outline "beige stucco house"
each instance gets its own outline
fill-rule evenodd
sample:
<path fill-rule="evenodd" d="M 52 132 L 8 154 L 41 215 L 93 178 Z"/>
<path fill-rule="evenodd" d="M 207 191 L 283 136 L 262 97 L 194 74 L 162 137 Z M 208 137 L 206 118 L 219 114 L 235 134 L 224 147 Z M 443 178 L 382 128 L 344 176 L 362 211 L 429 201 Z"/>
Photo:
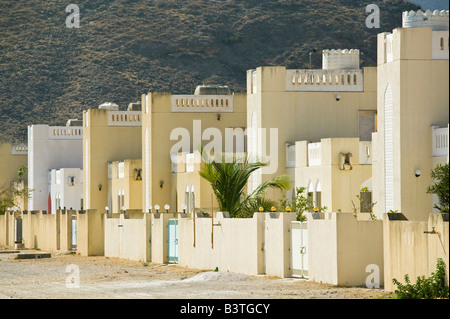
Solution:
<path fill-rule="evenodd" d="M 392 210 L 401 212 L 410 220 L 427 221 L 432 209 L 433 197 L 425 192 L 427 187 L 432 184 L 431 171 L 439 163 L 448 162 L 449 84 L 449 30 L 449 11 L 419 11 L 403 12 L 403 27 L 395 29 L 390 33 L 378 34 L 378 132 L 373 135 L 373 195 L 376 202 L 375 212 L 381 219 L 383 214 Z"/>
<path fill-rule="evenodd" d="M 269 162 L 269 165 L 253 174 L 249 183 L 249 190 L 253 189 L 261 182 L 282 174 L 288 174 L 294 179 L 301 177 L 295 172 L 295 142 L 300 141 L 308 141 L 308 143 L 319 143 L 324 138 L 357 138 L 365 142 L 371 142 L 371 135 L 377 128 L 376 102 L 377 94 L 377 73 L 375 67 L 360 68 L 359 50 L 322 50 L 322 69 L 315 70 L 309 69 L 291 70 L 281 66 L 273 67 L 262 67 L 247 71 L 247 106 L 248 152 L 250 156 Z M 275 199 L 281 194 L 269 192 L 268 196 Z"/>
<path fill-rule="evenodd" d="M 225 152 L 232 137 L 234 142 L 233 150 L 246 149 L 245 141 L 246 125 L 246 106 L 247 102 L 245 93 L 233 93 L 225 86 L 198 86 L 193 95 L 173 95 L 169 93 L 149 93 L 142 96 L 142 170 L 143 175 L 142 188 L 142 208 L 147 212 L 157 205 L 162 208 L 166 205 L 170 205 L 172 211 L 182 212 L 184 205 L 188 204 L 185 196 L 195 198 L 194 194 L 199 188 L 193 184 L 200 183 L 199 177 L 195 176 L 196 182 L 184 183 L 183 178 L 177 179 L 178 168 L 186 164 L 186 157 L 178 154 L 191 154 L 202 146 L 212 152 Z M 199 156 L 195 164 L 199 164 Z M 185 194 L 186 188 L 190 194 Z"/>

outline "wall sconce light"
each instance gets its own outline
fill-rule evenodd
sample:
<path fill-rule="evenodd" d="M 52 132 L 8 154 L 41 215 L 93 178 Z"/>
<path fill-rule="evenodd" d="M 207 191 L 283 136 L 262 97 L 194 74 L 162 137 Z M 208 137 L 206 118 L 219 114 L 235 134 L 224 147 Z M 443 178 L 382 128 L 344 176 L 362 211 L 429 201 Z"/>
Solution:
<path fill-rule="evenodd" d="M 167 212 L 168 214 L 170 207 L 167 203 L 164 207 L 166 211 L 166 214 Z"/>
<path fill-rule="evenodd" d="M 337 94 L 336 97 L 336 101 L 340 101 L 341 99 L 341 94 Z"/>
<path fill-rule="evenodd" d="M 109 208 L 107 205 L 105 208 L 107 214 L 109 214 Z"/>
<path fill-rule="evenodd" d="M 99 184 L 98 187 L 99 191 L 103 190 L 102 189 L 102 184 Z"/>
<path fill-rule="evenodd" d="M 418 169 L 415 171 L 415 176 L 418 177 L 420 177 L 422 172 L 420 171 L 422 170 Z"/>
<path fill-rule="evenodd" d="M 162 179 L 160 182 L 160 187 L 162 190 L 164 183 L 164 182 Z"/>
<path fill-rule="evenodd" d="M 126 206 L 122 206 L 122 211 L 126 212 L 124 211 L 126 211 Z"/>
<path fill-rule="evenodd" d="M 221 113 L 217 114 L 217 120 L 220 121 L 221 119 L 221 114 L 219 114 Z"/>
<path fill-rule="evenodd" d="M 158 214 L 160 207 L 159 205 L 155 205 L 156 214 L 157 212 Z"/>
<path fill-rule="evenodd" d="M 183 203 L 182 208 L 184 215 L 186 212 L 186 208 L 187 208 L 185 204 L 184 205 Z"/>
<path fill-rule="evenodd" d="M 152 205 L 148 205 L 150 206 L 147 206 L 148 213 L 151 213 L 152 211 Z"/>

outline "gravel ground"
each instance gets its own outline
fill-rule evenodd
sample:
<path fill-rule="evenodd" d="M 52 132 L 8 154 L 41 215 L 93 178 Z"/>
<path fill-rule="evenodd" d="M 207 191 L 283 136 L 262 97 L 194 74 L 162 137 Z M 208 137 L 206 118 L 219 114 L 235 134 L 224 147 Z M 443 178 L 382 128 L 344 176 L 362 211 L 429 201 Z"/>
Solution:
<path fill-rule="evenodd" d="M 145 264 L 141 262 L 104 257 L 84 257 L 74 254 L 52 254 L 51 258 L 39 259 L 13 259 L 18 254 L 0 253 L 0 298 L 35 299 L 184 299 L 197 299 L 377 299 L 392 298 L 393 294 L 385 292 L 381 289 L 348 288 L 310 282 L 301 279 L 289 278 L 282 279 L 264 276 L 251 276 L 233 273 L 208 271 L 186 268 L 175 265 Z M 68 265 L 76 265 L 79 270 L 79 287 L 72 287 L 77 281 L 70 281 L 66 284 L 67 278 L 72 278 L 73 271 L 66 272 Z"/>

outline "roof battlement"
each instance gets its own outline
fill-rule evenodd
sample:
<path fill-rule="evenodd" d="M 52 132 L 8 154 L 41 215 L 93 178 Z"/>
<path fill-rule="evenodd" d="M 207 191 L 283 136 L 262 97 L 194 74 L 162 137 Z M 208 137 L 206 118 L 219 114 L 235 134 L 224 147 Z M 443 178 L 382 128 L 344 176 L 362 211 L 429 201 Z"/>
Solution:
<path fill-rule="evenodd" d="M 402 15 L 403 25 L 402 23 L 403 28 L 420 27 L 431 27 L 435 31 L 449 31 L 449 10 L 443 10 L 441 11 L 437 10 L 433 11 L 429 10 L 425 11 L 420 10 L 416 11 L 404 11 Z"/>
<path fill-rule="evenodd" d="M 344 50 L 338 49 L 333 49 L 329 50 L 322 50 L 322 67 L 324 70 L 339 69 L 360 69 L 360 51 L 357 49 L 342 49 Z"/>

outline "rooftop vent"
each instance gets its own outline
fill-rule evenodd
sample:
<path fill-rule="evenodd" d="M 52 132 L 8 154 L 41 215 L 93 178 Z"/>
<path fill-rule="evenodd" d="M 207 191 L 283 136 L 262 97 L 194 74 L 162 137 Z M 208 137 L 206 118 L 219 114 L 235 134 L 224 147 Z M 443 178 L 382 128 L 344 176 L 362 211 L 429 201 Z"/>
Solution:
<path fill-rule="evenodd" d="M 210 85 L 199 85 L 195 90 L 194 95 L 231 95 L 231 92 L 228 86 Z"/>
<path fill-rule="evenodd" d="M 117 111 L 119 110 L 119 106 L 117 104 L 110 102 L 106 102 L 102 104 L 99 107 L 99 109 L 104 109 L 108 110 Z"/>
<path fill-rule="evenodd" d="M 83 126 L 83 122 L 82 120 L 74 119 L 70 119 L 66 122 L 66 126 Z"/>
<path fill-rule="evenodd" d="M 140 111 L 142 110 L 140 101 L 135 103 L 130 103 L 128 106 L 127 111 Z"/>

